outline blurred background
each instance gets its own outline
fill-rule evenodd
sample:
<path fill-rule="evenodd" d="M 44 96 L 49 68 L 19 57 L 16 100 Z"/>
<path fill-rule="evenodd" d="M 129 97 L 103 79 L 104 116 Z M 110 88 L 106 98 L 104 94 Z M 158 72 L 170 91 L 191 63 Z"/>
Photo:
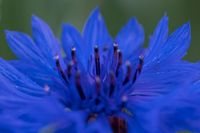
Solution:
<path fill-rule="evenodd" d="M 113 37 L 114 37 L 121 27 L 127 22 L 129 18 L 135 16 L 144 27 L 146 36 L 145 45 L 148 45 L 149 36 L 153 31 L 156 25 L 162 16 L 166 13 L 168 14 L 170 22 L 170 33 L 181 25 L 189 21 L 191 23 L 192 31 L 192 39 L 191 46 L 187 55 L 186 58 L 191 61 L 195 61 L 200 60 L 200 14 L 197 12 L 200 12 L 200 1 L 196 0 L 0 0 L 0 56 L 6 59 L 10 59 L 14 58 L 14 56 L 6 44 L 4 35 L 3 30 L 7 29 L 11 30 L 15 30 L 23 32 L 31 33 L 31 15 L 34 14 L 40 17 L 46 21 L 50 25 L 57 36 L 60 37 L 61 28 L 61 24 L 65 22 L 71 23 L 75 26 L 81 31 L 85 21 L 91 10 L 98 5 L 105 19 L 108 28 Z"/>

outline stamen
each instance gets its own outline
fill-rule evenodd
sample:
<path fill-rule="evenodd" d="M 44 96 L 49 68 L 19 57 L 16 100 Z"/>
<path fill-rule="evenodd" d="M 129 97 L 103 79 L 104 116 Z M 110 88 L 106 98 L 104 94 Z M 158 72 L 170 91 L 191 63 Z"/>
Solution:
<path fill-rule="evenodd" d="M 100 76 L 100 62 L 99 51 L 98 46 L 96 46 L 94 47 L 95 57 L 95 61 L 96 71 L 96 75 L 99 76 Z"/>
<path fill-rule="evenodd" d="M 71 54 L 73 63 L 76 64 L 76 48 L 74 46 L 71 50 Z"/>
<path fill-rule="evenodd" d="M 144 57 L 143 56 L 139 56 L 139 63 L 133 78 L 133 81 L 132 82 L 134 83 L 139 75 L 141 73 L 144 61 Z"/>
<path fill-rule="evenodd" d="M 70 62 L 67 67 L 67 74 L 68 78 L 70 78 L 72 74 L 72 70 L 73 62 Z"/>
<path fill-rule="evenodd" d="M 96 89 L 98 95 L 100 93 L 101 81 L 99 76 L 96 76 L 95 79 L 96 85 Z"/>
<path fill-rule="evenodd" d="M 143 65 L 144 61 L 144 57 L 143 56 L 139 56 L 139 61 L 138 72 L 140 75 Z"/>
<path fill-rule="evenodd" d="M 95 79 L 96 85 L 97 97 L 95 99 L 95 105 L 98 105 L 100 102 L 100 100 L 98 96 L 99 96 L 101 89 L 100 91 L 101 87 L 101 80 L 99 76 L 96 76 Z"/>
<path fill-rule="evenodd" d="M 59 60 L 59 56 L 57 55 L 55 56 L 56 64 L 58 71 L 61 75 L 63 79 L 67 84 L 68 82 L 68 81 L 63 70 L 62 70 Z"/>
<path fill-rule="evenodd" d="M 114 91 L 115 87 L 115 77 L 113 73 L 111 71 L 110 76 L 110 87 L 109 96 L 111 97 Z"/>
<path fill-rule="evenodd" d="M 129 61 L 126 62 L 127 71 L 126 76 L 123 82 L 123 85 L 127 84 L 129 82 L 131 75 L 131 65 Z"/>
<path fill-rule="evenodd" d="M 120 66 L 121 68 L 122 62 L 122 54 L 120 50 L 119 49 L 117 50 L 118 56 L 118 62 L 115 74 L 116 76 L 117 77 L 118 77 Z"/>
<path fill-rule="evenodd" d="M 118 44 L 116 43 L 113 44 L 114 55 L 117 59 L 117 56 Z"/>
<path fill-rule="evenodd" d="M 109 121 L 113 131 L 113 133 L 127 133 L 128 132 L 127 129 L 128 129 L 126 121 L 124 119 L 117 117 L 113 116 L 109 118 Z"/>
<path fill-rule="evenodd" d="M 80 78 L 80 72 L 78 71 L 76 72 L 75 81 L 76 87 L 78 92 L 81 99 L 84 100 L 86 99 L 86 97 L 83 91 L 83 89 L 81 85 Z"/>

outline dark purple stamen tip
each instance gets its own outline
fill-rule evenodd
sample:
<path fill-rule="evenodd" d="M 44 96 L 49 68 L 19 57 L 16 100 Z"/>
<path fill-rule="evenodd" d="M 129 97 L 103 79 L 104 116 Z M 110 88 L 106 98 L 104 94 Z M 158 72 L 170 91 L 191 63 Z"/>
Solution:
<path fill-rule="evenodd" d="M 55 57 L 56 62 L 56 66 L 58 70 L 58 71 L 62 77 L 65 82 L 68 83 L 68 81 L 63 70 L 62 69 L 60 64 L 59 57 L 57 54 Z"/>
<path fill-rule="evenodd" d="M 122 63 L 122 54 L 120 50 L 118 48 L 117 52 L 118 54 L 118 61 L 116 70 L 115 75 L 118 76 L 120 67 L 121 67 Z"/>
<path fill-rule="evenodd" d="M 73 47 L 71 50 L 71 55 L 73 63 L 76 64 L 76 48 Z"/>
<path fill-rule="evenodd" d="M 117 56 L 118 44 L 116 43 L 113 44 L 113 48 L 115 59 Z"/>
<path fill-rule="evenodd" d="M 138 72 L 140 75 L 144 62 L 144 57 L 143 56 L 139 56 L 139 61 Z"/>
<path fill-rule="evenodd" d="M 123 82 L 123 85 L 127 84 L 129 82 L 131 75 L 131 65 L 129 61 L 127 61 L 126 64 L 127 70 L 125 78 Z"/>
<path fill-rule="evenodd" d="M 139 63 L 133 77 L 133 82 L 132 80 L 133 84 L 137 79 L 138 75 L 141 73 L 144 62 L 144 57 L 143 56 L 139 56 Z"/>
<path fill-rule="evenodd" d="M 98 46 L 95 46 L 94 49 L 95 59 L 96 73 L 97 76 L 100 76 L 100 63 L 99 50 Z"/>

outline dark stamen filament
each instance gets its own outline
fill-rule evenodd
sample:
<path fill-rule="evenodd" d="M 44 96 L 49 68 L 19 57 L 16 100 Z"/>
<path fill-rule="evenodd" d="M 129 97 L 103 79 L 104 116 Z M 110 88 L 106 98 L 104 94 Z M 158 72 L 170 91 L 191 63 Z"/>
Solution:
<path fill-rule="evenodd" d="M 71 51 L 71 55 L 73 63 L 76 64 L 76 48 L 72 48 Z"/>
<path fill-rule="evenodd" d="M 56 60 L 56 64 L 58 71 L 61 75 L 63 79 L 67 84 L 68 82 L 68 81 L 63 70 L 62 69 L 59 61 L 59 57 L 60 56 L 56 55 L 55 60 Z"/>
<path fill-rule="evenodd" d="M 138 72 L 140 75 L 143 65 L 144 61 L 144 57 L 142 55 L 141 57 L 140 55 L 139 60 Z"/>
<path fill-rule="evenodd" d="M 122 54 L 120 50 L 117 50 L 118 56 L 118 62 L 116 70 L 115 75 L 118 76 L 120 67 L 121 67 L 122 63 Z"/>
<path fill-rule="evenodd" d="M 100 93 L 101 81 L 99 76 L 96 76 L 95 79 L 96 85 L 96 89 L 98 95 Z"/>
<path fill-rule="evenodd" d="M 131 65 L 129 61 L 126 62 L 127 70 L 126 76 L 123 82 L 123 85 L 127 84 L 129 82 L 131 75 Z"/>
<path fill-rule="evenodd" d="M 110 87 L 109 96 L 111 97 L 114 91 L 115 87 L 115 77 L 113 73 L 111 71 L 110 76 Z"/>
<path fill-rule="evenodd" d="M 83 89 L 81 85 L 80 78 L 80 72 L 78 71 L 76 72 L 75 81 L 76 87 L 78 92 L 81 99 L 84 100 L 86 99 L 86 97 L 83 91 Z"/>
<path fill-rule="evenodd" d="M 72 74 L 72 70 L 73 62 L 70 62 L 67 67 L 67 74 L 68 78 L 70 78 Z"/>
<path fill-rule="evenodd" d="M 96 71 L 96 75 L 99 76 L 100 76 L 100 62 L 99 51 L 98 46 L 95 46 L 94 50 L 95 54 L 95 61 Z"/>
<path fill-rule="evenodd" d="M 139 59 L 139 63 L 133 78 L 133 82 L 132 80 L 133 84 L 136 80 L 139 74 L 141 73 L 144 61 L 143 56 L 140 56 Z"/>

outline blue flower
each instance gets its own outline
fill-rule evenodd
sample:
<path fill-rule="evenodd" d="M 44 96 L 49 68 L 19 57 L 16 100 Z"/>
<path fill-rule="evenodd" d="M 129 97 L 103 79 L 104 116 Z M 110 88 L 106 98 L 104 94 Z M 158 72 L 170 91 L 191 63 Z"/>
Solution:
<path fill-rule="evenodd" d="M 143 48 L 144 38 L 144 32 L 142 27 L 135 18 L 131 18 L 119 32 L 114 40 L 110 35 L 106 27 L 98 8 L 92 12 L 85 25 L 82 34 L 70 24 L 64 24 L 62 28 L 61 42 L 56 38 L 48 25 L 38 17 L 32 16 L 32 38 L 28 35 L 23 33 L 12 31 L 6 31 L 6 38 L 10 48 L 17 55 L 17 60 L 7 61 L 0 59 L 0 82 L 1 86 L 0 103 L 0 127 L 1 131 L 10 132 L 83 132 L 148 132 L 156 133 L 165 132 L 172 132 L 183 130 L 200 131 L 199 127 L 200 117 L 198 113 L 200 105 L 197 102 L 199 92 L 193 92 L 195 87 L 197 90 L 199 86 L 197 83 L 200 77 L 200 67 L 199 63 L 192 63 L 182 60 L 188 49 L 191 38 L 190 24 L 186 23 L 170 35 L 168 35 L 168 17 L 165 15 L 160 21 L 151 37 L 148 48 Z M 61 44 L 64 50 L 64 55 L 62 51 Z"/>

